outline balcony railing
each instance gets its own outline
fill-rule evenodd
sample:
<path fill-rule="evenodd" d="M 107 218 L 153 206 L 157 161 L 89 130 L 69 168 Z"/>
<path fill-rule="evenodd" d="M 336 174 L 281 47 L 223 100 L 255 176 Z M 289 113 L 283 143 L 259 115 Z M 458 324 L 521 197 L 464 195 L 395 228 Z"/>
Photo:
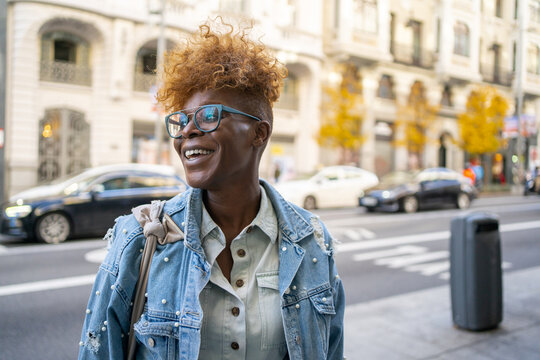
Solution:
<path fill-rule="evenodd" d="M 87 86 L 90 86 L 92 81 L 92 71 L 89 67 L 67 62 L 57 61 L 41 61 L 40 68 L 40 80 L 45 81 L 57 82 L 64 83 Z"/>
<path fill-rule="evenodd" d="M 135 73 L 134 78 L 134 90 L 136 91 L 145 92 L 149 92 L 151 87 L 155 84 L 156 84 L 156 75 L 152 74 L 139 73 Z"/>
<path fill-rule="evenodd" d="M 428 69 L 432 69 L 434 66 L 434 55 L 432 51 L 427 50 L 419 48 L 416 52 L 412 45 L 406 45 L 393 43 L 391 47 L 391 52 L 394 57 L 394 62 L 403 64 L 415 66 Z"/>
<path fill-rule="evenodd" d="M 480 71 L 484 81 L 490 83 L 497 84 L 505 86 L 511 86 L 514 75 L 513 71 L 505 70 L 500 68 L 496 68 L 492 65 L 481 64 Z"/>

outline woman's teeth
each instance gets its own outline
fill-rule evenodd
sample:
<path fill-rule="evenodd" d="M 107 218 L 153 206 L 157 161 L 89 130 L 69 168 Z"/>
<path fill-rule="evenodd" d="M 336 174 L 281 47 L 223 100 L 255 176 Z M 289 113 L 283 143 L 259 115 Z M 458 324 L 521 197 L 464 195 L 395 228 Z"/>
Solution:
<path fill-rule="evenodd" d="M 188 160 L 191 156 L 196 155 L 206 155 L 211 153 L 214 151 L 202 149 L 195 149 L 193 150 L 189 150 L 185 151 L 185 155 Z"/>

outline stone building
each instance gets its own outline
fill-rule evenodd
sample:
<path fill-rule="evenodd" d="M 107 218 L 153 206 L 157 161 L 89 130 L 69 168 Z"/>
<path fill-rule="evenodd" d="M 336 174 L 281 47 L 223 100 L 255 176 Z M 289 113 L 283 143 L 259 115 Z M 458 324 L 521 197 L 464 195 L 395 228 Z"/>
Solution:
<path fill-rule="evenodd" d="M 433 140 L 427 143 L 419 162 L 424 166 L 445 166 L 461 170 L 465 155 L 454 143 L 459 137 L 455 114 L 463 111 L 468 94 L 477 84 L 493 84 L 511 100 L 514 93 L 517 43 L 516 0 L 406 0 L 285 0 L 267 1 L 245 0 L 166 0 L 163 15 L 165 47 L 172 48 L 208 18 L 222 17 L 236 21 L 253 22 L 253 36 L 260 36 L 290 71 L 280 100 L 275 107 L 274 133 L 262 164 L 262 176 L 272 179 L 278 166 L 282 174 L 307 173 L 336 161 L 335 151 L 319 148 L 315 139 L 320 123 L 321 87 L 332 80 L 336 63 L 353 63 L 356 67 L 362 84 L 365 107 L 364 131 L 366 140 L 360 151 L 360 166 L 381 174 L 408 166 L 412 159 L 406 150 L 392 145 L 396 132 L 395 121 L 400 103 L 405 100 L 413 84 L 421 82 L 431 103 L 442 105 L 428 133 Z M 156 53 L 160 36 L 160 0 L 58 0 L 40 1 L 8 0 L 7 35 L 6 180 L 9 194 L 48 180 L 72 173 L 84 167 L 123 162 L 159 162 L 172 164 L 182 170 L 163 129 L 156 132 L 156 121 L 163 122 L 154 105 Z M 540 1 L 529 0 L 522 8 L 526 16 L 522 46 L 524 112 L 537 121 L 540 72 Z M 532 136 L 530 144 L 535 145 L 537 140 Z"/>

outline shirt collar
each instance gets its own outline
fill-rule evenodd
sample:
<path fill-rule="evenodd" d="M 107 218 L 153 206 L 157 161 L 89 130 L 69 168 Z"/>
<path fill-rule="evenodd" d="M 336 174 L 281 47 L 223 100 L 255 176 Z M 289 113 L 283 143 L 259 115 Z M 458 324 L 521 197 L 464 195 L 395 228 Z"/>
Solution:
<path fill-rule="evenodd" d="M 251 227 L 256 226 L 262 230 L 268 237 L 273 244 L 276 241 L 278 232 L 277 225 L 277 218 L 273 206 L 266 193 L 264 187 L 260 186 L 261 194 L 261 198 L 259 210 L 256 216 L 250 224 Z M 202 240 L 215 229 L 219 228 L 206 209 L 203 202 L 202 205 L 201 237 Z"/>

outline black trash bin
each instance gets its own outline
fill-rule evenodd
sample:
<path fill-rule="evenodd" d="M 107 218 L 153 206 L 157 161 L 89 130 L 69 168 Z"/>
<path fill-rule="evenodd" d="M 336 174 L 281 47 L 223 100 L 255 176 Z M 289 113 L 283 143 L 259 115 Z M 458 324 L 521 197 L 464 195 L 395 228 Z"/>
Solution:
<path fill-rule="evenodd" d="M 500 238 L 498 218 L 493 214 L 477 212 L 475 213 L 468 213 L 452 219 L 451 224 L 450 259 L 450 279 L 452 314 L 454 325 L 464 329 L 478 331 L 491 329 L 497 327 L 502 320 L 502 284 Z"/>

